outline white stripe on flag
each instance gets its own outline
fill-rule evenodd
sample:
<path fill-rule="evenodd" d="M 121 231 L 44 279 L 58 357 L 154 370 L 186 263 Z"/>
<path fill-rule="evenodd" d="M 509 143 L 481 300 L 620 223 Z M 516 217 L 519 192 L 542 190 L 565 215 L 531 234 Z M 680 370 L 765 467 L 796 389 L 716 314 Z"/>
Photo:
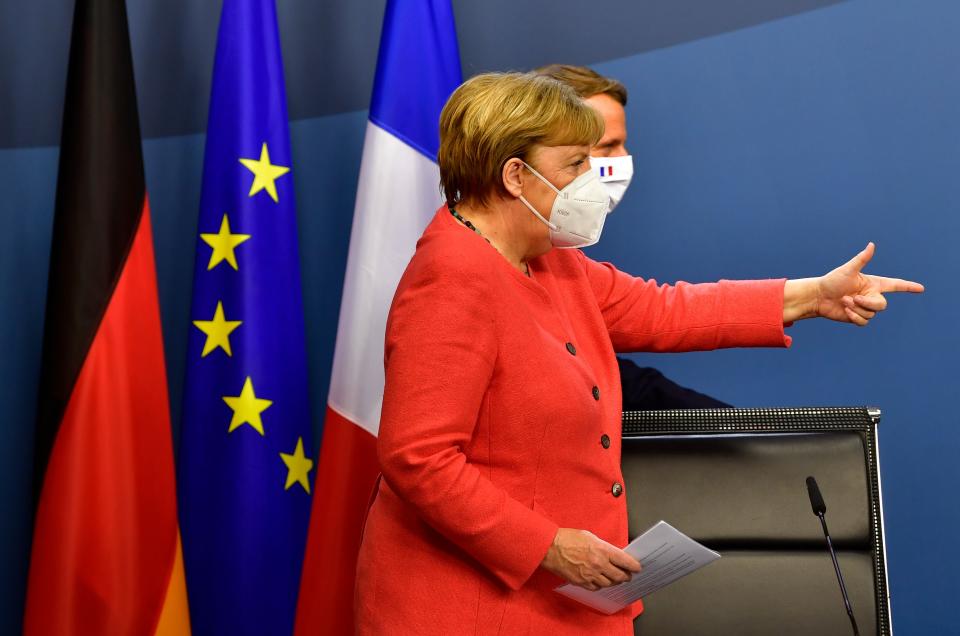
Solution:
<path fill-rule="evenodd" d="M 341 415 L 375 435 L 378 431 L 384 384 L 383 354 L 386 318 L 397 284 L 414 251 L 417 239 L 443 201 L 439 191 L 439 169 L 435 163 L 397 138 L 368 121 L 366 132 L 340 313 L 328 404 Z"/>

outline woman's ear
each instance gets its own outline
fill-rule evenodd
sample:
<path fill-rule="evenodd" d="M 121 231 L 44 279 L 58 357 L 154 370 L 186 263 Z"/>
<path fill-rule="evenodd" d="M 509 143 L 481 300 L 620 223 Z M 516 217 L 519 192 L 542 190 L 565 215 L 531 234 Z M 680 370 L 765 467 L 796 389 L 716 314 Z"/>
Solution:
<path fill-rule="evenodd" d="M 524 164 L 519 158 L 513 157 L 504 164 L 501 175 L 504 188 L 511 196 L 518 197 L 522 195 L 522 189 L 524 174 Z"/>

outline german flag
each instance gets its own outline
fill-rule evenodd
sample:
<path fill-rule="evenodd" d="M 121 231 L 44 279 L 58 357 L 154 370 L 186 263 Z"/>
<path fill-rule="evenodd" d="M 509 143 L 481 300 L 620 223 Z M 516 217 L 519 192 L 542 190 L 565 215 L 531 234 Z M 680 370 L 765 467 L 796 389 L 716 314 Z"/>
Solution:
<path fill-rule="evenodd" d="M 130 44 L 124 3 L 113 0 L 76 0 L 64 111 L 46 311 L 35 455 L 36 514 L 24 625 L 26 635 L 189 634 L 189 624 L 178 530 L 170 418 L 149 208 L 146 195 Z"/>

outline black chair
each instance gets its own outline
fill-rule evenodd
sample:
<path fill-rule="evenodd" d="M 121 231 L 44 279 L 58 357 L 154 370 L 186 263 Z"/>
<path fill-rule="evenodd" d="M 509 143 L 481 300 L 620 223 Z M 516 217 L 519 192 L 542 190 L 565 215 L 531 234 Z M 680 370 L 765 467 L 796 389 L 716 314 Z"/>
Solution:
<path fill-rule="evenodd" d="M 819 520 L 812 512 L 804 479 L 815 476 L 827 505 L 826 517 L 861 634 L 891 634 L 876 431 L 880 410 L 864 408 L 799 408 L 795 409 L 725 409 L 624 412 L 622 471 L 625 480 L 631 539 L 662 519 L 723 556 L 720 560 L 647 597 L 643 614 L 635 620 L 635 633 L 644 636 L 848 635 L 852 633 Z"/>

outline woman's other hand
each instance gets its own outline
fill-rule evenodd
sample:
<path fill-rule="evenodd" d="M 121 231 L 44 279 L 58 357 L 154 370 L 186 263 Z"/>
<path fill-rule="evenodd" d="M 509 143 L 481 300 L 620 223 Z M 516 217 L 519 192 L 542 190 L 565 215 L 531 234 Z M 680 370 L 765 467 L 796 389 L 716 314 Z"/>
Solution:
<path fill-rule="evenodd" d="M 560 527 L 542 563 L 542 567 L 573 584 L 592 591 L 630 580 L 632 573 L 640 572 L 641 564 L 627 553 L 600 539 L 588 531 Z"/>
<path fill-rule="evenodd" d="M 789 323 L 803 318 L 822 317 L 841 322 L 846 322 L 864 326 L 879 312 L 886 308 L 887 301 L 883 294 L 891 292 L 921 293 L 925 290 L 922 284 L 906 280 L 865 274 L 861 272 L 874 256 L 875 246 L 871 241 L 866 248 L 845 264 L 818 278 L 791 280 L 787 281 L 784 292 L 784 322 Z"/>

